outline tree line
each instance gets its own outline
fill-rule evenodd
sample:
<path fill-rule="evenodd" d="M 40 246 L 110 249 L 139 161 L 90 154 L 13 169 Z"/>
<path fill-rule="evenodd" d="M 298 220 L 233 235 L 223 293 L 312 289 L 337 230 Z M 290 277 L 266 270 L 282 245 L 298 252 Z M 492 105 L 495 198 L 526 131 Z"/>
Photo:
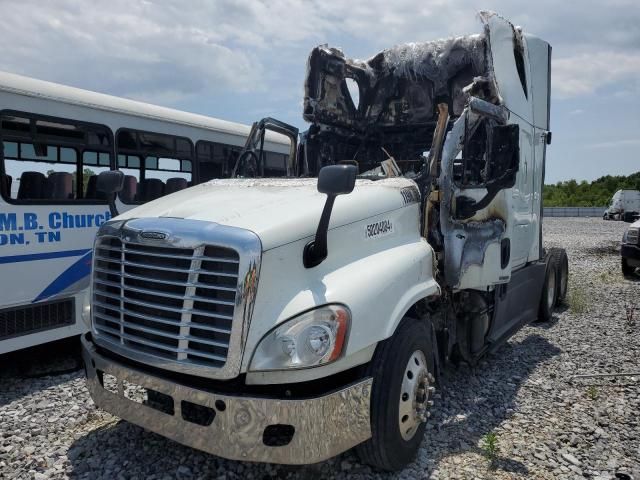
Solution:
<path fill-rule="evenodd" d="M 565 181 L 550 185 L 544 185 L 543 192 L 543 200 L 544 206 L 549 207 L 563 206 L 573 207 L 606 206 L 615 192 L 621 189 L 640 190 L 640 171 L 627 176 L 613 176 L 609 175 L 601 177 L 591 182 L 584 181 L 578 182 L 574 180 Z"/>

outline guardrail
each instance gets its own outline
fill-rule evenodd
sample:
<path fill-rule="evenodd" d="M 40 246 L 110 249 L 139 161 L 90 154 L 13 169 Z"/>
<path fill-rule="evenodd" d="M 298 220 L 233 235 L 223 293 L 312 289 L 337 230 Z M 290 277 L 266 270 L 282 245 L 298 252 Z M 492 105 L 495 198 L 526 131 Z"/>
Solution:
<path fill-rule="evenodd" d="M 607 207 L 544 207 L 543 217 L 602 217 Z"/>

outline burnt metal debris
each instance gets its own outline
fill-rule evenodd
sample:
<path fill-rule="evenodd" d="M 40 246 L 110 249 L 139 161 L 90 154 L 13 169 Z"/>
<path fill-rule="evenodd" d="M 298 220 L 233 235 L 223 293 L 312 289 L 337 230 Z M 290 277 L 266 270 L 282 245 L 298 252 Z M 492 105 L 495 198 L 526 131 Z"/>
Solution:
<path fill-rule="evenodd" d="M 503 104 L 494 74 L 490 41 L 490 24 L 495 14 L 482 11 L 480 18 L 484 25 L 483 33 L 423 43 L 411 43 L 387 49 L 366 60 L 348 59 L 340 49 L 322 45 L 312 50 L 308 59 L 303 116 L 312 125 L 302 136 L 305 168 L 313 176 L 324 166 L 339 163 L 357 164 L 361 176 L 379 176 L 379 166 L 389 155 L 393 157 L 404 175 L 415 180 L 420 190 L 426 213 L 424 233 L 439 254 L 445 284 L 458 286 L 461 274 L 472 264 L 481 264 L 488 244 L 501 240 L 505 233 L 505 215 L 500 202 L 492 202 L 500 190 L 513 186 L 519 166 L 519 133 L 517 125 L 506 125 L 510 113 Z M 464 190 L 478 187 L 487 189 L 483 198 L 470 198 Z M 515 52 L 521 44 L 520 31 L 512 26 Z M 438 252 L 446 237 L 451 248 Z M 480 218 L 475 215 L 481 210 L 490 212 L 489 217 Z M 358 94 L 351 96 L 348 81 Z"/>
<path fill-rule="evenodd" d="M 404 172 L 418 172 L 423 164 L 423 153 L 429 150 L 438 115 L 437 103 L 448 103 L 449 111 L 454 117 L 461 114 L 469 96 L 463 89 L 474 82 L 474 78 L 486 75 L 486 43 L 483 34 L 463 37 L 424 43 L 412 43 L 385 50 L 366 61 L 347 59 L 341 50 L 324 45 L 316 47 L 309 56 L 305 92 L 303 117 L 312 124 L 306 136 L 307 158 L 311 170 L 316 171 L 322 166 L 344 160 L 355 160 L 361 164 L 360 172 L 367 171 L 385 159 L 382 146 L 392 154 Z M 355 80 L 359 93 L 357 106 L 348 90 L 347 79 Z"/>

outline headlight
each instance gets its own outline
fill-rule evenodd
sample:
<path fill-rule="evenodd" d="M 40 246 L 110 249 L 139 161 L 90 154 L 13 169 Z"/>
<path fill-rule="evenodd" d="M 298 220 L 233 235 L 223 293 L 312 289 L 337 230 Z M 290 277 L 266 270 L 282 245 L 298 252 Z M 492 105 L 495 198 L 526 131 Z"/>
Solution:
<path fill-rule="evenodd" d="M 346 339 L 351 319 L 351 313 L 347 307 L 340 305 L 327 305 L 307 312 L 283 323 L 271 331 L 261 340 L 256 349 L 250 364 L 250 371 L 260 371 L 302 368 L 327 364 L 339 358 L 346 344 Z"/>
<path fill-rule="evenodd" d="M 639 237 L 640 229 L 636 228 L 629 228 L 625 233 L 623 238 L 623 242 L 626 243 L 635 244 L 639 243 Z"/>

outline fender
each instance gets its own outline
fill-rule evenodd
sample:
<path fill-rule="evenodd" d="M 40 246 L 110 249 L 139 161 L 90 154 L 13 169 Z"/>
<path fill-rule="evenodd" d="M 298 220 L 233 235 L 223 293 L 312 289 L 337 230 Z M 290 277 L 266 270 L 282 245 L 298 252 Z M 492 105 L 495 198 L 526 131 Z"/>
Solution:
<path fill-rule="evenodd" d="M 323 377 L 369 361 L 378 342 L 392 336 L 400 322 L 410 308 L 422 299 L 439 295 L 441 289 L 434 279 L 432 247 L 419 235 L 412 208 L 404 208 L 367 219 L 330 231 L 329 258 L 315 269 L 305 269 L 300 260 L 307 238 L 264 252 L 254 313 L 247 337 L 242 367 L 243 373 L 248 370 L 250 359 L 258 343 L 271 329 L 309 309 L 330 303 L 347 304 L 353 315 L 346 349 L 341 359 L 330 365 L 304 370 L 305 380 Z M 384 216 L 394 223 L 394 233 L 375 240 L 366 249 L 356 236 L 374 222 L 383 220 Z M 292 373 L 288 372 L 285 376 L 290 383 Z M 260 377 L 273 377 L 270 373 Z M 263 382 L 276 381 L 271 378 Z"/>

